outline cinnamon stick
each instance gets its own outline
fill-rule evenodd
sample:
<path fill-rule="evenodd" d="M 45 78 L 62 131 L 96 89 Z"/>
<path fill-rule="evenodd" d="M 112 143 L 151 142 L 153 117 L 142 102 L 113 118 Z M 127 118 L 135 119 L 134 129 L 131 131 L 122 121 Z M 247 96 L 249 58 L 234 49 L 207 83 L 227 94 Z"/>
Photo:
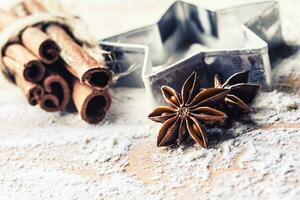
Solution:
<path fill-rule="evenodd" d="M 43 84 L 46 94 L 41 100 L 40 104 L 41 108 L 49 112 L 54 112 L 62 110 L 64 110 L 67 106 L 71 97 L 71 92 L 67 82 L 66 81 L 63 77 L 57 74 L 50 74 L 43 82 Z"/>
<path fill-rule="evenodd" d="M 50 39 L 48 35 L 43 32 L 38 28 L 34 27 L 30 27 L 25 29 L 21 35 L 21 40 L 24 46 L 28 49 L 37 57 L 43 62 L 47 64 L 49 64 L 53 63 L 59 58 L 59 54 L 60 50 L 56 43 L 52 40 Z"/>
<path fill-rule="evenodd" d="M 50 36 L 58 45 L 62 49 L 61 56 L 68 65 L 68 69 L 74 76 L 78 78 L 81 82 L 100 90 L 104 89 L 111 83 L 112 79 L 112 72 L 106 68 L 103 64 L 99 63 L 92 57 L 80 46 L 69 36 L 63 28 L 57 25 L 51 25 L 45 30 Z M 24 0 L 24 10 L 29 14 L 33 14 L 43 12 L 47 12 L 47 10 L 41 1 L 35 0 Z"/>
<path fill-rule="evenodd" d="M 16 3 L 15 5 L 11 7 L 10 12 L 11 13 L 15 16 L 18 17 L 23 17 L 28 15 L 30 14 L 26 11 L 25 7 L 24 2 L 21 1 L 21 2 Z"/>
<path fill-rule="evenodd" d="M 35 83 L 37 83 L 41 81 L 45 76 L 45 74 L 46 70 L 44 65 L 32 54 L 25 48 L 22 45 L 18 44 L 12 44 L 7 46 L 4 52 L 4 55 L 12 59 L 20 64 L 20 65 L 24 66 L 24 73 L 23 73 L 25 80 Z"/>
<path fill-rule="evenodd" d="M 61 56 L 68 65 L 67 68 L 70 72 L 82 82 L 96 89 L 100 89 L 100 90 L 104 89 L 108 87 L 112 80 L 112 72 L 105 67 L 104 65 L 100 64 L 93 58 L 80 46 L 69 36 L 63 28 L 57 25 L 51 25 L 46 28 L 46 31 L 49 35 L 58 45 L 61 49 Z"/>
<path fill-rule="evenodd" d="M 59 111 L 60 104 L 58 99 L 55 95 L 51 94 L 48 94 L 44 95 L 40 102 L 40 107 L 44 110 L 48 112 L 55 112 Z"/>
<path fill-rule="evenodd" d="M 22 90 L 26 97 L 30 105 L 34 106 L 38 104 L 38 103 L 44 95 L 44 90 L 41 86 L 34 83 L 28 81 L 24 79 L 23 72 L 23 66 L 18 63 L 12 59 L 8 57 L 4 57 L 3 60 L 4 65 L 9 68 L 13 74 L 15 79 L 16 85 Z"/>
<path fill-rule="evenodd" d="M 39 1 L 33 0 L 24 0 L 23 3 L 24 9 L 25 9 L 27 13 L 32 14 L 34 14 L 42 12 L 46 12 L 45 6 Z"/>
<path fill-rule="evenodd" d="M 45 63 L 50 64 L 56 61 L 59 57 L 59 48 L 54 41 L 50 39 L 48 35 L 38 28 L 34 27 L 27 27 L 21 34 L 21 40 L 24 46 L 30 51 L 39 59 Z M 6 27 L 15 22 L 18 18 L 14 15 L 11 13 L 4 10 L 0 10 L 0 29 L 2 29 Z"/>
<path fill-rule="evenodd" d="M 73 99 L 75 106 L 77 110 L 80 114 L 82 119 L 87 122 L 91 124 L 96 124 L 102 121 L 110 107 L 111 103 L 111 99 L 109 93 L 105 90 L 96 90 L 86 85 L 82 84 L 77 79 L 74 81 L 73 88 Z"/>
<path fill-rule="evenodd" d="M 53 0 L 49 1 L 41 0 L 23 0 L 23 1 L 16 5 L 12 10 L 16 15 L 21 16 L 32 15 L 38 13 L 48 12 L 47 6 L 49 8 L 50 8 L 52 12 L 59 13 L 64 13 L 66 12 L 62 6 L 60 0 Z"/>

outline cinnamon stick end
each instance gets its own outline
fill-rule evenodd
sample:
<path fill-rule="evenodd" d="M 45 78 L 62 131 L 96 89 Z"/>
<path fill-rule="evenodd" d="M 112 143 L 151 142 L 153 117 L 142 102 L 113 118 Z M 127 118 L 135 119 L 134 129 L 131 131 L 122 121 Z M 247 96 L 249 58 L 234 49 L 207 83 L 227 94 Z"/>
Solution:
<path fill-rule="evenodd" d="M 83 120 L 91 124 L 97 124 L 101 122 L 104 119 L 109 108 L 111 103 L 111 100 L 108 94 L 104 93 L 105 94 L 99 93 L 98 94 L 92 93 L 85 101 L 81 110 L 81 116 Z"/>
<path fill-rule="evenodd" d="M 44 91 L 43 87 L 42 87 L 38 85 L 36 85 L 36 86 L 29 90 L 28 95 L 28 101 L 30 105 L 34 106 L 38 104 L 41 99 L 44 95 Z"/>
<path fill-rule="evenodd" d="M 39 82 L 45 77 L 46 71 L 45 67 L 38 61 L 34 60 L 29 62 L 28 62 L 25 67 L 23 74 L 26 80 L 36 83 Z"/>
<path fill-rule="evenodd" d="M 51 111 L 52 110 L 55 111 L 64 110 L 67 106 L 71 97 L 71 92 L 68 84 L 65 80 L 64 78 L 59 75 L 52 74 L 44 80 L 43 84 L 46 92 L 50 94 L 55 97 L 55 101 L 53 97 L 52 97 L 49 99 L 48 104 L 46 104 L 43 106 L 49 107 Z M 56 99 L 59 102 L 57 103 L 56 104 Z M 51 101 L 54 103 L 50 104 L 50 102 Z M 47 103 L 47 102 L 44 101 L 44 103 Z M 53 108 L 56 107 L 56 109 Z"/>
<path fill-rule="evenodd" d="M 102 90 L 106 88 L 111 84 L 112 78 L 112 72 L 109 70 L 105 68 L 95 68 L 90 70 L 89 70 L 86 72 L 84 74 L 81 81 L 86 84 L 96 89 L 98 89 Z"/>
<path fill-rule="evenodd" d="M 47 64 L 51 64 L 58 60 L 59 58 L 60 53 L 60 49 L 56 43 L 52 40 L 51 39 L 47 39 L 40 45 L 39 52 L 41 58 L 43 62 Z"/>
<path fill-rule="evenodd" d="M 50 94 L 46 94 L 41 100 L 40 105 L 42 109 L 48 112 L 56 112 L 60 110 L 60 103 L 58 98 L 54 95 Z"/>

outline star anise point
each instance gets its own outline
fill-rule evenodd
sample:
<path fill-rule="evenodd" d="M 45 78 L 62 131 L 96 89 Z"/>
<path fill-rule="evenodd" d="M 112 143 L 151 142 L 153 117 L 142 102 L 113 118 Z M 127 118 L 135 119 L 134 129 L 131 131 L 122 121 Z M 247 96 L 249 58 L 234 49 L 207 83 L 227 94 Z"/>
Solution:
<path fill-rule="evenodd" d="M 224 107 L 226 108 L 228 113 L 249 113 L 253 111 L 253 110 L 249 105 L 257 95 L 261 87 L 260 85 L 248 83 L 249 73 L 249 71 L 243 71 L 245 72 L 240 72 L 233 75 L 229 78 L 222 84 L 221 78 L 220 75 L 216 75 L 214 80 L 215 86 L 215 88 L 225 88 L 229 90 L 228 94 L 226 95 L 224 103 Z"/>
<path fill-rule="evenodd" d="M 207 133 L 202 123 L 213 124 L 224 122 L 227 118 L 227 114 L 214 108 L 223 102 L 228 92 L 228 89 L 220 88 L 210 88 L 203 90 L 198 93 L 195 91 L 197 76 L 195 71 L 184 83 L 180 94 L 170 87 L 164 85 L 161 89 L 164 98 L 168 106 L 158 107 L 149 115 L 149 119 L 154 120 L 152 121 L 163 123 L 163 125 L 159 132 L 157 140 L 157 146 L 167 146 L 177 141 L 182 142 L 186 137 L 186 133 L 188 133 L 192 139 L 204 148 L 208 147 Z"/>

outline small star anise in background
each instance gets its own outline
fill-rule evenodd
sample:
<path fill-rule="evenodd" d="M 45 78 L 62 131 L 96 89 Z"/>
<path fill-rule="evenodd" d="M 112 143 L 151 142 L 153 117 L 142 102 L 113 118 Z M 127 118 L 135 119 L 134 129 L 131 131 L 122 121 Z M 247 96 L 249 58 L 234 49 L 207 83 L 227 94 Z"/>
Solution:
<path fill-rule="evenodd" d="M 180 94 L 173 89 L 167 86 L 163 86 L 161 89 L 164 99 L 168 106 L 161 106 L 155 109 L 148 117 L 155 122 L 163 123 L 158 135 L 157 142 L 157 146 L 169 146 L 177 141 L 181 143 L 190 135 L 193 140 L 203 147 L 208 147 L 207 133 L 203 125 L 203 123 L 212 125 L 213 124 L 224 122 L 227 118 L 226 114 L 214 108 L 224 102 L 224 100 L 229 91 L 228 89 L 220 88 L 213 88 L 203 89 L 201 92 L 197 93 L 196 89 L 196 72 L 193 72 L 191 76 L 185 81 Z"/>
<path fill-rule="evenodd" d="M 226 82 L 222 84 L 220 75 L 216 75 L 214 81 L 215 88 L 220 88 L 229 89 L 229 92 L 226 97 L 224 102 L 225 104 L 225 109 L 227 112 L 227 114 L 233 114 L 248 113 L 252 111 L 252 108 L 249 106 L 257 95 L 260 89 L 260 85 L 248 83 L 249 71 L 244 71 L 246 72 L 237 73 L 231 76 Z"/>

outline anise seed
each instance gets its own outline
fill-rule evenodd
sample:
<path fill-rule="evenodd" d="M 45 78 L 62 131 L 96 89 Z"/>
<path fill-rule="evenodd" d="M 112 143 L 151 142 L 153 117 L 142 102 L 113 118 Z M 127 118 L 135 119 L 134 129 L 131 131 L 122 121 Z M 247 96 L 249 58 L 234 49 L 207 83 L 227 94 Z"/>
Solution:
<path fill-rule="evenodd" d="M 161 114 L 162 118 L 163 117 L 168 115 L 170 113 L 165 113 L 167 112 Z"/>
<path fill-rule="evenodd" d="M 194 131 L 198 132 L 199 130 L 196 124 L 193 124 L 192 129 L 193 127 Z"/>
<path fill-rule="evenodd" d="M 178 101 L 176 97 L 175 96 L 171 96 L 170 100 L 171 98 L 171 100 L 174 104 L 178 104 Z"/>

